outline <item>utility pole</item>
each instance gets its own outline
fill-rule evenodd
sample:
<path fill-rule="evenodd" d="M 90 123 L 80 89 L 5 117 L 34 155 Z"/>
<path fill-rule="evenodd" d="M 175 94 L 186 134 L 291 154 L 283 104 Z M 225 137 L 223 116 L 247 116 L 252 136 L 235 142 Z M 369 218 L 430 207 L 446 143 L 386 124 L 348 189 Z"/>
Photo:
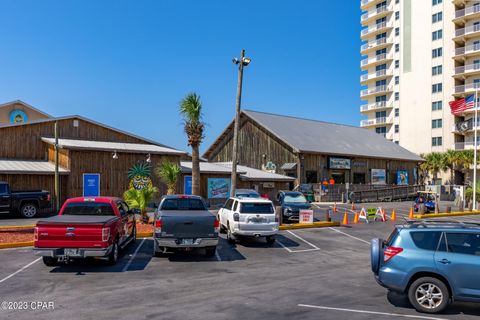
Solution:
<path fill-rule="evenodd" d="M 55 153 L 55 179 L 54 177 L 55 183 L 55 210 L 58 212 L 60 205 L 60 201 L 59 197 L 60 193 L 59 188 L 59 165 L 58 140 L 58 123 L 59 122 L 55 121 L 54 128 L 55 143 L 54 147 Z"/>
<path fill-rule="evenodd" d="M 246 66 L 251 62 L 250 58 L 245 57 L 245 51 L 246 50 L 242 49 L 240 59 L 235 58 L 232 60 L 234 64 L 238 64 L 239 66 L 237 87 L 236 108 L 235 118 L 234 125 L 233 144 L 232 157 L 232 164 L 231 183 L 230 196 L 234 197 L 237 183 L 238 142 L 238 138 L 240 121 L 241 100 L 243 80 L 243 72 L 244 66 Z"/>

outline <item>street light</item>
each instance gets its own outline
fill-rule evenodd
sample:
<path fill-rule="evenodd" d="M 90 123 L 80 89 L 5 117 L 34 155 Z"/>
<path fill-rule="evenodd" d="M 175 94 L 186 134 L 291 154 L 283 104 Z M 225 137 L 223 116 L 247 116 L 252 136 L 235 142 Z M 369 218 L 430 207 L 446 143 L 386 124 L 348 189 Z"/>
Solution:
<path fill-rule="evenodd" d="M 244 55 L 246 50 L 242 49 L 240 59 L 237 58 L 233 58 L 232 61 L 234 64 L 239 66 L 237 87 L 236 108 L 234 127 L 233 145 L 232 156 L 232 162 L 231 185 L 230 196 L 235 196 L 237 177 L 237 166 L 238 158 L 237 160 L 238 148 L 238 136 L 240 117 L 241 101 L 243 78 L 243 72 L 244 66 L 248 66 L 252 60 Z"/>

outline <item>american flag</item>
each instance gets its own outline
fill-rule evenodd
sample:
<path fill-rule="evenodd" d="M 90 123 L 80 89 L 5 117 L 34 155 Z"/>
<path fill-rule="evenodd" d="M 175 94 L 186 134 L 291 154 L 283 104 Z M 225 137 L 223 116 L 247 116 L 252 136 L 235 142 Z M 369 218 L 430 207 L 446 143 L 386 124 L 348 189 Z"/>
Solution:
<path fill-rule="evenodd" d="M 454 101 L 449 102 L 452 114 L 458 114 L 470 109 L 473 109 L 475 106 L 474 95 L 471 95 L 464 98 Z"/>

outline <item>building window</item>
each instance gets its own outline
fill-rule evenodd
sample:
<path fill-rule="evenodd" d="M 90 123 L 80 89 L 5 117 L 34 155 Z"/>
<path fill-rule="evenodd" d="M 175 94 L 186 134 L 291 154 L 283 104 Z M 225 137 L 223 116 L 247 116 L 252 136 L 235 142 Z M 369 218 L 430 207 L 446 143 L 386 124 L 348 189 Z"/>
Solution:
<path fill-rule="evenodd" d="M 394 111 L 395 117 L 399 117 L 399 108 L 395 108 Z"/>
<path fill-rule="evenodd" d="M 432 67 L 432 75 L 438 75 L 442 74 L 443 70 L 443 69 L 442 65 L 440 65 Z"/>
<path fill-rule="evenodd" d="M 395 76 L 394 80 L 395 78 L 395 85 L 398 85 L 399 83 L 399 76 Z"/>
<path fill-rule="evenodd" d="M 395 140 L 394 143 L 398 145 L 399 143 L 399 141 Z"/>
<path fill-rule="evenodd" d="M 395 60 L 395 68 L 399 68 L 399 60 Z"/>
<path fill-rule="evenodd" d="M 432 39 L 433 41 L 437 40 L 442 39 L 443 35 L 443 32 L 441 28 L 440 30 L 439 30 L 432 32 Z"/>
<path fill-rule="evenodd" d="M 443 3 L 442 2 L 442 0 L 432 0 L 432 5 L 435 5 Z"/>
<path fill-rule="evenodd" d="M 434 49 L 432 51 L 432 58 L 441 57 L 443 53 L 443 51 L 442 47 Z"/>
<path fill-rule="evenodd" d="M 395 101 L 398 101 L 399 99 L 399 92 L 395 92 Z"/>
<path fill-rule="evenodd" d="M 400 32 L 400 28 L 398 27 L 396 27 L 395 30 L 395 36 L 399 36 Z"/>
<path fill-rule="evenodd" d="M 399 133 L 399 126 L 397 123 L 394 128 L 395 133 Z"/>
<path fill-rule="evenodd" d="M 375 129 L 376 133 L 380 134 L 384 134 L 385 136 L 386 132 L 386 127 L 379 127 Z"/>
<path fill-rule="evenodd" d="M 442 92 L 442 83 L 436 83 L 438 84 L 433 84 L 432 87 L 432 93 Z"/>
<path fill-rule="evenodd" d="M 434 23 L 439 22 L 443 20 L 443 12 L 439 12 L 437 13 L 432 15 L 432 23 Z"/>
<path fill-rule="evenodd" d="M 442 110 L 442 101 L 435 101 L 433 102 L 432 103 L 432 111 Z"/>
<path fill-rule="evenodd" d="M 432 120 L 432 129 L 441 128 L 442 128 L 442 123 L 443 125 L 442 121 L 443 123 L 442 119 L 436 119 Z"/>
<path fill-rule="evenodd" d="M 400 12 L 398 11 L 396 11 L 395 14 L 395 20 L 399 20 L 400 16 Z"/>
<path fill-rule="evenodd" d="M 432 146 L 442 146 L 442 137 L 432 137 Z"/>
<path fill-rule="evenodd" d="M 400 1 L 399 0 L 395 0 L 395 4 L 398 4 Z"/>
<path fill-rule="evenodd" d="M 395 52 L 399 52 L 399 44 L 395 44 Z"/>

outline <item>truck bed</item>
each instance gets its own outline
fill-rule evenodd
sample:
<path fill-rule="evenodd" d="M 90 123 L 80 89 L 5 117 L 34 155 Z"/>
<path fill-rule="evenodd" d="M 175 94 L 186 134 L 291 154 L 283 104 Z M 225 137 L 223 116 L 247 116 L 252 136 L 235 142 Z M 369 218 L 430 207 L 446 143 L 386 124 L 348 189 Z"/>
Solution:
<path fill-rule="evenodd" d="M 162 220 L 162 233 L 164 237 L 187 238 L 205 238 L 214 237 L 214 224 L 216 217 L 208 211 L 204 210 L 195 211 L 189 210 L 184 211 L 180 210 L 167 210 L 165 211 L 160 211 L 160 216 Z"/>
<path fill-rule="evenodd" d="M 98 216 L 76 215 L 58 215 L 52 217 L 40 220 L 37 223 L 37 225 L 60 224 L 106 224 L 119 218 L 115 216 Z"/>

